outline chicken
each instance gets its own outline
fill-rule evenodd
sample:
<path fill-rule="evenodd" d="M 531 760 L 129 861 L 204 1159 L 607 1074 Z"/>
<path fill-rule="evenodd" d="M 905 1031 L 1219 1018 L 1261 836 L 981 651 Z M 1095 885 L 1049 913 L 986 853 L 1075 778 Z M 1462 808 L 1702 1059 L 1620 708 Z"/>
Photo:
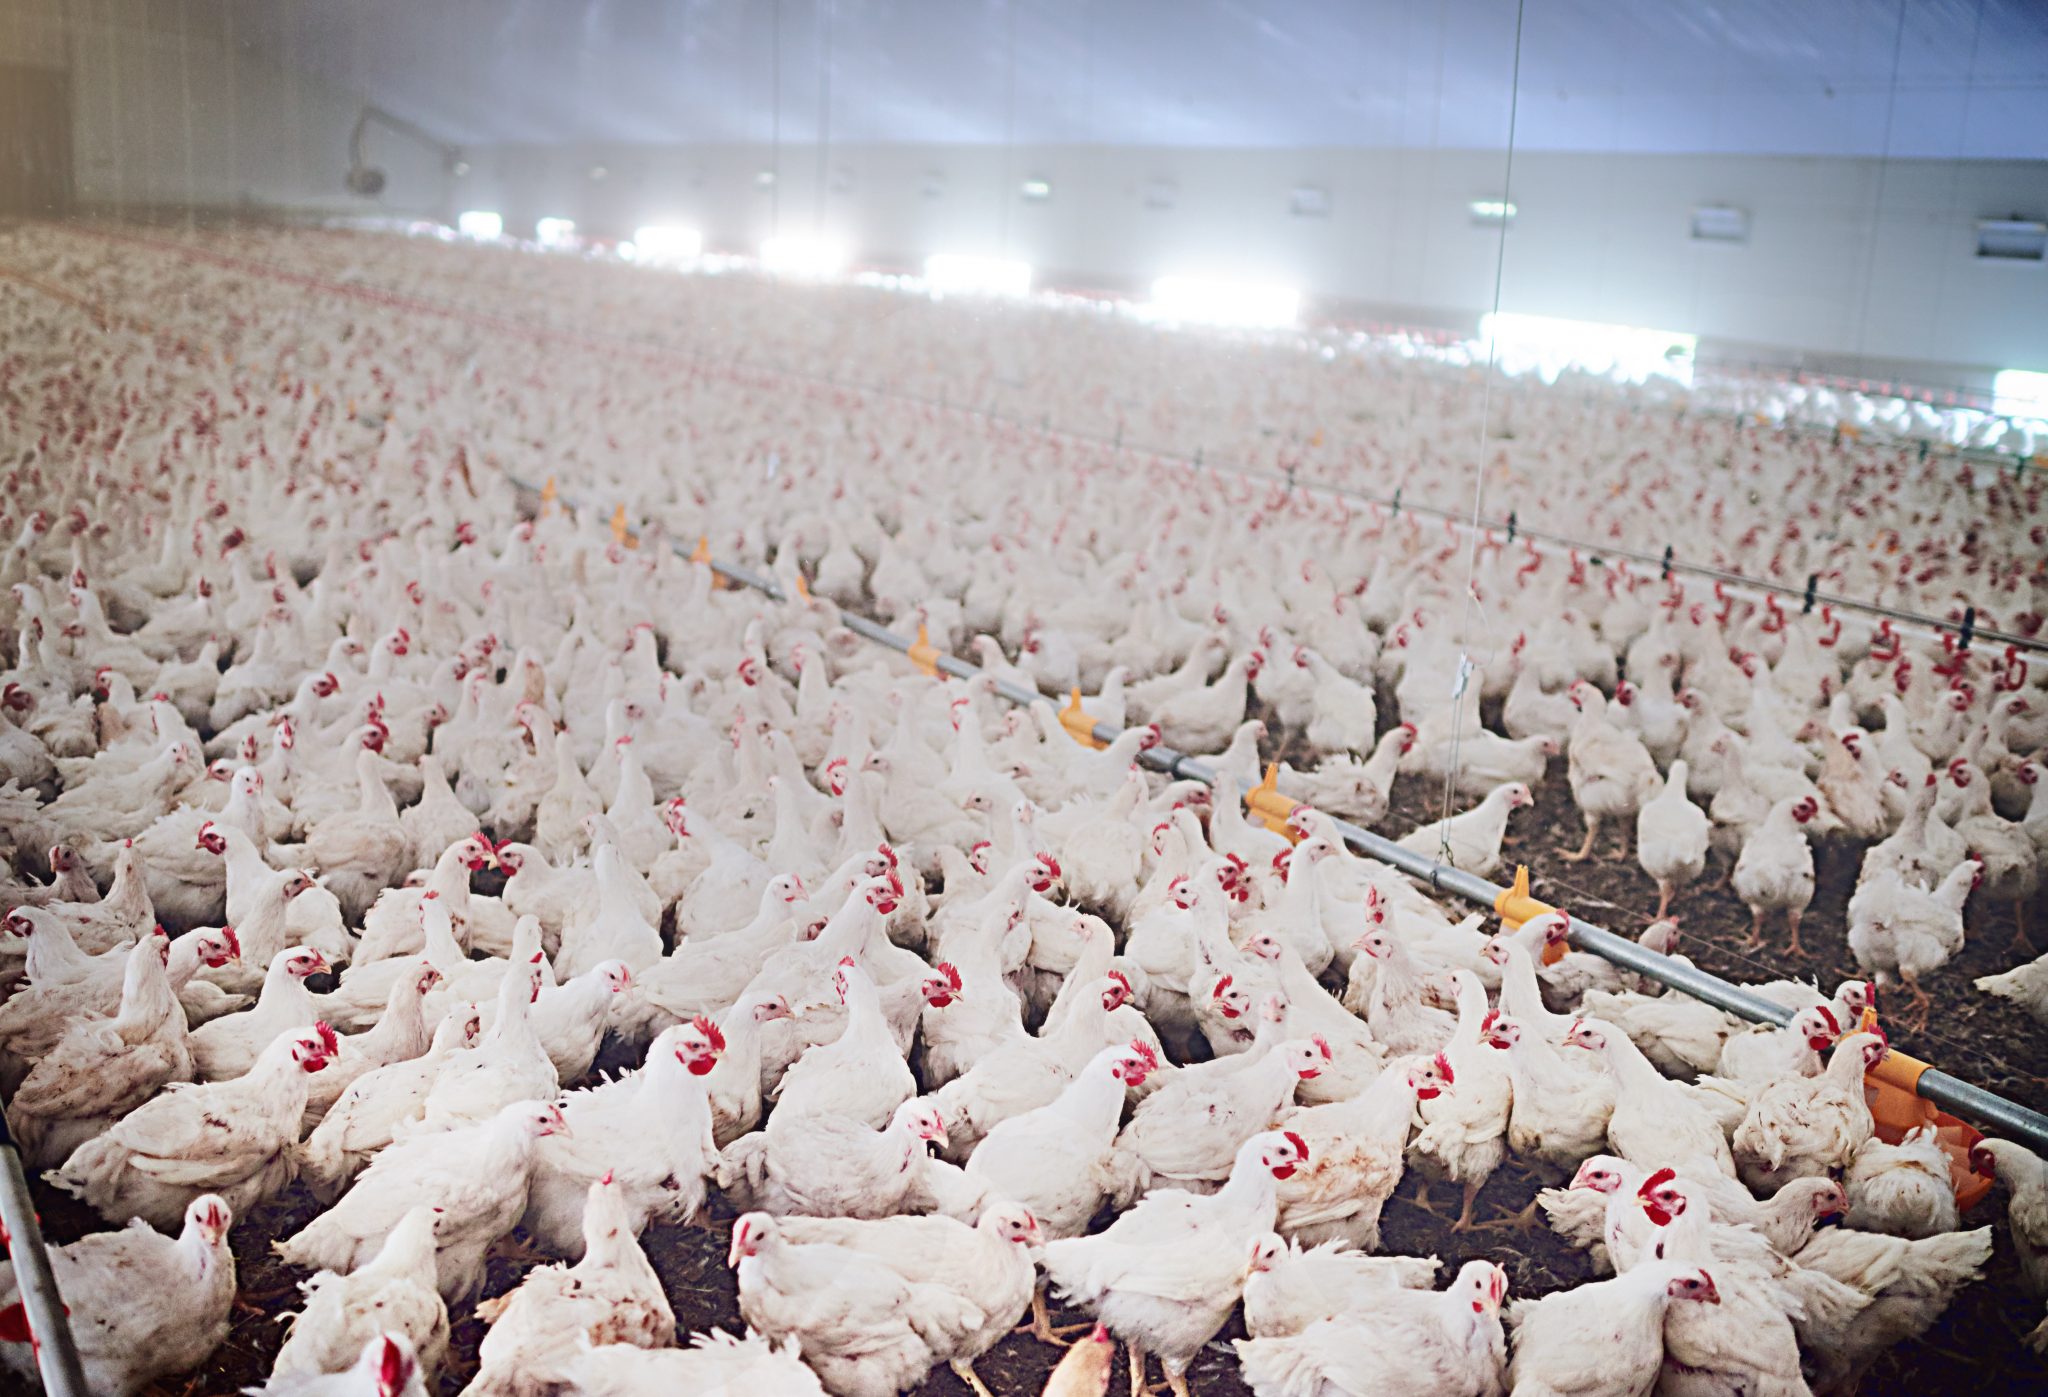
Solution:
<path fill-rule="evenodd" d="M 1245 718 L 1249 683 L 1257 679 L 1261 665 L 1255 651 L 1234 656 L 1213 684 L 1176 693 L 1164 699 L 1140 705 L 1141 684 L 1128 693 L 1132 706 L 1163 732 L 1167 741 L 1184 751 L 1213 751 L 1222 747 Z"/>
<path fill-rule="evenodd" d="M 846 1011 L 845 1027 L 837 1039 L 809 1050 L 785 1073 L 775 1092 L 772 1120 L 788 1120 L 804 1115 L 837 1114 L 874 1129 L 916 1092 L 916 1083 L 890 1031 L 873 979 L 849 956 L 833 971 L 833 984 Z"/>
<path fill-rule="evenodd" d="M 354 1081 L 337 1099 L 299 1149 L 302 1175 L 314 1197 L 330 1204 L 374 1153 L 390 1143 L 401 1126 L 417 1121 L 430 1088 L 451 1054 L 474 1048 L 481 1034 L 481 1014 L 474 1005 L 453 1006 L 441 1020 L 424 1055 L 370 1070 Z"/>
<path fill-rule="evenodd" d="M 781 1237 L 775 1218 L 759 1212 L 742 1215 L 734 1225 L 727 1263 L 737 1271 L 740 1312 L 750 1326 L 773 1342 L 795 1338 L 807 1362 L 834 1397 L 888 1397 L 921 1383 L 937 1358 L 925 1333 L 975 1322 L 973 1307 L 942 1287 L 906 1281 L 883 1261 L 838 1246 L 792 1243 Z"/>
<path fill-rule="evenodd" d="M 1900 1017 L 1909 1024 L 1924 1024 L 1931 1003 L 1918 979 L 1939 968 L 1964 945 L 1964 906 L 1975 885 L 1982 866 L 1972 859 L 1958 864 L 1930 891 L 1886 870 L 1860 882 L 1848 907 L 1848 941 L 1860 969 L 1883 984 L 1895 981 L 1905 986 L 1911 1001 Z"/>
<path fill-rule="evenodd" d="M 1367 1315 L 1320 1320 L 1294 1335 L 1234 1341 L 1246 1383 L 1257 1397 L 1289 1397 L 1299 1393 L 1330 1397 L 1359 1397 L 1397 1391 L 1427 1397 L 1496 1397 L 1505 1390 L 1506 1346 L 1499 1313 L 1507 1292 L 1506 1273 L 1491 1261 L 1468 1261 L 1446 1291 L 1392 1290 L 1376 1297 Z M 1358 1343 L 1357 1328 L 1362 1321 L 1370 1324 L 1376 1338 L 1370 1343 Z"/>
<path fill-rule="evenodd" d="M 1665 1355 L 1664 1332 L 1667 1309 L 1678 1303 L 1718 1305 L 1721 1299 L 1709 1271 L 1675 1261 L 1642 1265 L 1614 1279 L 1592 1282 L 1535 1299 L 1517 1301 L 1509 1313 L 1515 1354 L 1506 1374 L 1513 1393 L 1526 1397 L 1646 1397 L 1658 1383 Z"/>
<path fill-rule="evenodd" d="M 1039 1397 L 1106 1397 L 1116 1351 L 1115 1340 L 1106 1327 L 1098 1322 L 1091 1332 L 1072 1346 L 1054 1369 Z"/>
<path fill-rule="evenodd" d="M 1423 1126 L 1410 1144 L 1410 1160 L 1428 1177 L 1462 1184 L 1462 1207 L 1452 1230 L 1462 1232 L 1472 1225 L 1471 1210 L 1480 1189 L 1505 1157 L 1512 1093 L 1511 1071 L 1503 1050 L 1489 1041 L 1485 1024 L 1491 1013 L 1483 986 L 1472 971 L 1461 969 L 1452 973 L 1458 1008 L 1457 1026 L 1443 1049 L 1450 1089 L 1418 1105 Z"/>
<path fill-rule="evenodd" d="M 442 1362 L 449 1340 L 449 1318 L 437 1286 L 435 1227 L 439 1214 L 429 1205 L 411 1207 L 368 1262 L 347 1275 L 326 1269 L 298 1284 L 306 1300 L 303 1309 L 289 1318 L 292 1327 L 271 1368 L 272 1379 L 347 1372 L 367 1345 L 388 1332 L 400 1336 L 412 1347 L 423 1381 L 431 1378 Z"/>
<path fill-rule="evenodd" d="M 1177 1397 L 1188 1397 L 1185 1373 L 1196 1354 L 1221 1328 L 1239 1298 L 1252 1241 L 1272 1229 L 1277 1216 L 1277 1185 L 1308 1160 L 1307 1147 L 1283 1131 L 1254 1135 L 1239 1148 L 1228 1182 L 1212 1196 L 1171 1189 L 1152 1192 L 1100 1234 L 1048 1242 L 1042 1261 L 1049 1281 L 1126 1342 L 1133 1370 L 1141 1370 L 1147 1353 L 1157 1357 Z"/>
<path fill-rule="evenodd" d="M 323 1069 L 338 1049 L 336 1036 L 323 1024 L 279 1033 L 246 1074 L 228 1081 L 173 1089 L 135 1109 L 104 1133 L 80 1145 L 62 1165 L 44 1176 L 51 1184 L 84 1200 L 112 1221 L 139 1217 L 167 1231 L 199 1194 L 218 1193 L 230 1208 L 245 1212 L 285 1186 L 296 1172 L 295 1148 L 310 1075 Z"/>
<path fill-rule="evenodd" d="M 169 1240 L 139 1217 L 119 1231 L 91 1234 L 67 1246 L 49 1248 L 49 1259 L 89 1392 L 119 1397 L 140 1391 L 157 1379 L 196 1368 L 228 1335 L 230 1310 L 236 1295 L 236 1263 L 226 1240 L 233 1214 L 221 1197 L 202 1192 L 184 1207 L 181 1234 Z M 37 1361 L 12 1263 L 0 1262 L 0 1362 L 31 1390 L 37 1384 Z"/>
<path fill-rule="evenodd" d="M 537 1141 L 567 1128 L 558 1106 L 524 1100 L 507 1106 L 485 1122 L 399 1141 L 380 1152 L 339 1202 L 291 1237 L 272 1245 L 289 1264 L 348 1273 L 372 1260 L 408 1210 L 422 1203 L 436 1208 L 437 1283 L 444 1298 L 457 1301 L 472 1297 L 483 1282 L 483 1254 L 489 1246 L 517 1223 L 525 1207 Z"/>
<path fill-rule="evenodd" d="M 275 1375 L 263 1387 L 246 1390 L 257 1397 L 427 1397 L 423 1371 L 408 1340 L 396 1333 L 384 1333 L 367 1340 L 351 1367 L 339 1373 Z"/>
<path fill-rule="evenodd" d="M 635 1234 L 651 1222 L 686 1223 L 698 1218 L 705 1196 L 705 1178 L 717 1165 L 708 1090 L 725 1045 L 721 1033 L 710 1021 L 699 1019 L 664 1031 L 651 1043 L 642 1070 L 564 1097 L 561 1106 L 570 1130 L 543 1138 L 537 1152 L 524 1220 L 527 1231 L 547 1251 L 573 1260 L 581 1255 L 588 1187 L 601 1177 L 609 1178 Z"/>
<path fill-rule="evenodd" d="M 741 1137 L 718 1154 L 717 1179 L 719 1188 L 750 1208 L 779 1215 L 883 1217 L 903 1210 L 918 1194 L 925 1141 L 947 1142 L 942 1117 L 928 1100 L 904 1101 L 881 1131 L 874 1131 L 853 1117 L 834 1113 L 786 1117 L 780 1109 L 771 1112 L 765 1129 Z"/>
<path fill-rule="evenodd" d="M 2048 1169 L 2039 1155 L 2021 1144 L 1987 1137 L 1971 1149 L 1970 1164 L 1973 1172 L 1987 1178 L 2002 1178 L 2008 1186 L 2007 1218 L 2013 1243 L 2018 1254 L 2022 1284 L 2036 1302 L 2048 1296 Z M 2038 1354 L 2048 1351 L 2048 1318 L 2030 1333 L 2026 1342 Z"/>
<path fill-rule="evenodd" d="M 1294 1335 L 1317 1321 L 1347 1315 L 1364 1316 L 1387 1290 L 1433 1290 L 1439 1263 L 1435 1257 L 1374 1257 L 1331 1241 L 1308 1249 L 1269 1233 L 1254 1244 L 1243 1295 L 1245 1329 L 1253 1339 Z"/>
<path fill-rule="evenodd" d="M 1947 1153 L 1943 1149 L 1931 1124 L 1909 1132 L 1896 1146 L 1873 1135 L 1858 1149 L 1841 1176 L 1850 1205 L 1844 1222 L 1848 1227 L 1917 1239 L 1957 1230 L 1960 1220 Z"/>
<path fill-rule="evenodd" d="M 1497 1016 L 1486 1031 L 1489 1044 L 1507 1050 L 1512 1090 L 1506 1139 L 1510 1150 L 1518 1158 L 1540 1161 L 1554 1167 L 1573 1168 L 1604 1145 L 1616 1097 L 1616 1081 L 1606 1073 L 1582 1070 L 1542 1033 L 1529 1030 L 1520 1020 Z"/>
<path fill-rule="evenodd" d="M 1673 760 L 1660 794 L 1643 803 L 1637 813 L 1637 854 L 1643 868 L 1656 882 L 1660 893 L 1656 918 L 1665 918 L 1674 892 L 1690 884 L 1704 871 L 1709 848 L 1711 823 L 1705 811 L 1687 797 L 1688 766 L 1683 759 Z"/>
<path fill-rule="evenodd" d="M 292 947 L 272 959 L 255 1005 L 250 1009 L 213 1020 L 191 1033 L 191 1052 L 194 1069 L 200 1081 L 220 1081 L 243 1075 L 277 1035 L 292 1026 L 319 1019 L 319 1005 L 304 983 L 310 976 L 328 971 L 328 963 L 320 953 L 308 947 Z"/>
<path fill-rule="evenodd" d="M 1127 1091 L 1142 1088 L 1157 1059 L 1149 1045 L 1136 1041 L 1127 1046 L 1102 1049 L 1053 1103 L 1009 1118 L 994 1127 L 969 1157 L 963 1173 L 984 1197 L 1013 1200 L 1029 1209 L 1046 1238 L 1079 1237 L 1105 1202 L 1126 1208 L 1144 1188 L 1148 1173 L 1136 1158 L 1116 1148 L 1115 1141 Z M 1042 1290 L 1033 1291 L 1033 1330 L 1042 1341 L 1053 1339 Z"/>
<path fill-rule="evenodd" d="M 655 1349 L 673 1344 L 675 1320 L 661 1281 L 637 1241 L 637 1228 L 621 1192 L 608 1175 L 589 1185 L 584 1221 L 582 1258 L 573 1265 L 547 1265 L 531 1270 L 516 1290 L 479 1305 L 478 1312 L 491 1326 L 479 1349 L 480 1372 L 464 1391 L 472 1397 L 539 1397 L 559 1390 L 570 1365 L 587 1349 L 616 1343 Z"/>
<path fill-rule="evenodd" d="M 1611 722 L 1596 690 L 1582 682 L 1572 685 L 1568 695 L 1579 711 L 1569 736 L 1567 773 L 1573 795 L 1586 824 L 1586 838 L 1579 850 L 1561 855 L 1568 861 L 1582 861 L 1592 854 L 1602 820 L 1631 817 L 1656 796 L 1660 786 L 1655 766 L 1640 738 Z M 1626 854 L 1626 826 L 1621 856 Z"/>
<path fill-rule="evenodd" d="M 1517 782 L 1494 787 L 1479 804 L 1466 811 L 1422 826 L 1397 840 L 1401 847 L 1480 877 L 1489 877 L 1501 867 L 1500 849 L 1511 811 L 1532 806 L 1535 801 L 1527 786 Z"/>
<path fill-rule="evenodd" d="M 815 1374 L 802 1361 L 800 1345 L 792 1339 L 779 1345 L 753 1334 L 741 1341 L 716 1330 L 695 1336 L 689 1348 L 645 1349 L 621 1343 L 587 1350 L 567 1366 L 565 1377 L 581 1397 L 658 1397 L 672 1393 L 734 1394 L 743 1392 L 758 1397 L 822 1397 L 824 1391 Z"/>
<path fill-rule="evenodd" d="M 2048 954 L 2003 973 L 1976 978 L 1973 982 L 1974 987 L 1981 992 L 2012 1001 L 2041 1023 L 2048 1024 Z"/>
<path fill-rule="evenodd" d="M 192 1060 L 183 1012 L 168 977 L 169 944 L 154 936 L 137 943 L 128 953 L 120 1010 L 111 1019 L 81 1018 L 73 1023 L 46 1056 L 35 1064 L 7 1104 L 7 1116 L 26 1164 L 45 1168 L 62 1162 L 76 1147 L 107 1129 L 171 1083 L 191 1080 Z"/>
<path fill-rule="evenodd" d="M 1818 803 L 1812 796 L 1778 801 L 1755 831 L 1744 842 L 1730 878 L 1732 886 L 1752 912 L 1752 930 L 1744 948 L 1756 951 L 1764 944 L 1763 924 L 1768 911 L 1783 910 L 1788 926 L 1787 952 L 1796 957 L 1804 954 L 1798 936 L 1801 919 L 1814 894 L 1815 878 L 1812 850 L 1805 830 L 1819 813 Z"/>
<path fill-rule="evenodd" d="M 1754 1189 L 1774 1189 L 1791 1179 L 1821 1175 L 1845 1169 L 1874 1131 L 1870 1110 L 1865 1100 L 1863 1075 L 1884 1057 L 1888 1048 L 1881 1034 L 1856 1033 L 1840 1040 L 1821 1076 L 1783 1078 L 1764 1086 L 1753 1098 L 1731 1142 L 1740 1177 Z"/>
<path fill-rule="evenodd" d="M 1843 1228 L 1822 1229 L 1792 1259 L 1803 1268 L 1819 1271 L 1871 1297 L 1871 1304 L 1859 1314 L 1840 1344 L 1814 1354 L 1819 1369 L 1817 1390 L 1827 1393 L 1853 1393 L 1866 1370 L 1885 1350 L 1924 1334 L 1939 1319 L 1962 1287 L 1980 1276 L 1992 1253 L 1992 1229 L 1984 1227 L 1972 1231 L 1943 1233 L 1917 1241 Z"/>
<path fill-rule="evenodd" d="M 495 1018 L 474 1050 L 451 1054 L 438 1062 L 436 1075 L 418 1111 L 418 1125 L 399 1130 L 400 1135 L 442 1130 L 484 1122 L 510 1103 L 554 1097 L 560 1086 L 553 1060 L 533 1021 L 532 1002 L 540 996 L 545 967 L 531 963 L 524 975 L 512 970 L 501 978 Z"/>
<path fill-rule="evenodd" d="M 1117 1142 L 1118 1148 L 1141 1161 L 1153 1180 L 1203 1193 L 1215 1189 L 1235 1172 L 1243 1141 L 1267 1129 L 1293 1100 L 1298 1082 L 1316 1075 L 1327 1062 L 1325 1046 L 1310 1039 L 1292 1039 L 1230 1057 L 1173 1070 L 1138 1106 Z"/>
<path fill-rule="evenodd" d="M 980 1397 L 992 1397 L 974 1370 L 974 1362 L 1010 1332 L 1033 1296 L 1036 1270 L 1031 1252 L 1045 1241 L 1030 1210 L 1014 1203 L 994 1202 L 984 1209 L 973 1228 L 946 1217 L 900 1217 L 871 1221 L 793 1218 L 778 1223 L 779 1234 L 789 1243 L 830 1245 L 880 1262 L 909 1285 L 940 1288 L 962 1303 L 959 1309 L 934 1316 L 919 1332 L 929 1349 Z"/>
<path fill-rule="evenodd" d="M 1735 1163 L 1726 1137 L 1718 1121 L 1683 1092 L 1679 1085 L 1663 1077 L 1637 1047 L 1619 1030 L 1599 1019 L 1580 1019 L 1570 1029 L 1565 1044 L 1599 1053 L 1616 1082 L 1615 1103 L 1608 1122 L 1607 1137 L 1613 1152 L 1647 1168 L 1670 1163 L 1690 1174 L 1735 1174 Z"/>

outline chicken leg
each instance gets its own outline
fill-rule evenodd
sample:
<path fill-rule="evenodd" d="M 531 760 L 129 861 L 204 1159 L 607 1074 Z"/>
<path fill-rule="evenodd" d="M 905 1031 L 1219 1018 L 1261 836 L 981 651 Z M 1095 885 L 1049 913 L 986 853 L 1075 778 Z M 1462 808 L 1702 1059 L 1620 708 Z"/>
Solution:
<path fill-rule="evenodd" d="M 1020 1334 L 1030 1334 L 1042 1342 L 1064 1348 L 1068 1343 L 1064 1336 L 1069 1333 L 1088 1332 L 1094 1327 L 1091 1322 L 1061 1327 L 1052 1325 L 1043 1281 L 1034 1287 L 1032 1299 L 1032 1318 L 1029 1324 L 1017 1326 L 1012 1332 Z"/>
<path fill-rule="evenodd" d="M 1742 950 L 1754 951 L 1762 948 L 1764 940 L 1764 930 L 1763 925 L 1765 913 L 1762 908 L 1754 908 L 1752 912 L 1753 917 L 1751 935 L 1743 942 Z"/>
<path fill-rule="evenodd" d="M 2014 935 L 2010 949 L 2012 954 L 2028 959 L 2034 958 L 2036 954 L 2032 945 L 2027 922 L 2027 900 L 2021 899 L 2014 902 Z"/>
<path fill-rule="evenodd" d="M 956 1358 L 950 1361 L 949 1365 L 954 1374 L 974 1392 L 977 1397 L 994 1397 L 993 1393 L 988 1389 L 975 1372 L 972 1361 L 965 1358 Z"/>
<path fill-rule="evenodd" d="M 1586 831 L 1585 840 L 1576 852 L 1561 852 L 1559 857 L 1565 861 L 1574 863 L 1584 861 L 1590 857 L 1595 844 L 1600 824 L 1598 815 L 1586 814 L 1585 819 Z"/>
<path fill-rule="evenodd" d="M 1657 911 L 1652 921 L 1661 921 L 1666 917 L 1674 890 L 1672 883 L 1668 880 L 1659 880 L 1658 884 L 1660 899 Z"/>
<path fill-rule="evenodd" d="M 1520 1211 L 1487 1222 L 1474 1224 L 1472 1230 L 1503 1230 L 1522 1235 L 1530 1235 L 1545 1229 L 1545 1222 L 1541 1215 L 1539 1201 L 1533 1199 Z"/>
<path fill-rule="evenodd" d="M 1786 953 L 1793 957 L 1803 959 L 1806 954 L 1799 940 L 1799 931 L 1803 915 L 1803 910 L 1794 908 L 1787 911 L 1787 921 L 1789 937 Z"/>
<path fill-rule="evenodd" d="M 1461 1211 L 1459 1217 L 1451 1224 L 1451 1232 L 1461 1233 L 1473 1230 L 1476 1225 L 1471 1218 L 1475 1201 L 1485 1180 L 1469 1180 L 1464 1183 Z"/>

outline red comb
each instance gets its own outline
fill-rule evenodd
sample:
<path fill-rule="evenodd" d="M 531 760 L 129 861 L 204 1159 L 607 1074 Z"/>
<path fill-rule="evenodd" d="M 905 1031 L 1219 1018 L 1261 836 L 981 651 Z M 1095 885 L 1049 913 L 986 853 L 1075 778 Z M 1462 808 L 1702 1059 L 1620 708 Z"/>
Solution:
<path fill-rule="evenodd" d="M 325 1053 L 330 1056 L 337 1054 L 339 1050 L 339 1043 L 337 1033 L 324 1021 L 318 1021 L 314 1026 L 323 1046 Z"/>
<path fill-rule="evenodd" d="M 1659 1188 L 1675 1179 L 1676 1173 L 1674 1168 L 1667 1166 L 1656 1171 L 1647 1177 L 1637 1191 L 1639 1196 L 1647 1198 Z"/>
<path fill-rule="evenodd" d="M 1823 1004 L 1815 1006 L 1825 1020 L 1831 1034 L 1837 1037 L 1841 1034 L 1839 1023 L 1835 1015 L 1827 1005 Z"/>
<path fill-rule="evenodd" d="M 945 978 L 953 990 L 958 991 L 962 986 L 962 979 L 960 973 L 951 962 L 941 962 L 934 966 L 934 971 Z"/>
<path fill-rule="evenodd" d="M 1147 1065 L 1148 1070 L 1156 1070 L 1159 1065 L 1158 1053 L 1145 1040 L 1133 1039 L 1129 1045 L 1129 1050 Z"/>
<path fill-rule="evenodd" d="M 1451 1064 L 1445 1053 L 1440 1052 L 1435 1055 L 1434 1063 L 1445 1084 L 1450 1085 L 1455 1083 L 1455 1074 Z"/>
<path fill-rule="evenodd" d="M 701 1015 L 691 1019 L 692 1026 L 704 1036 L 714 1051 L 723 1052 L 726 1046 L 726 1040 L 719 1026 L 709 1018 Z"/>
<path fill-rule="evenodd" d="M 1308 1147 L 1304 1138 L 1294 1131 L 1288 1130 L 1282 1132 L 1283 1136 L 1293 1145 L 1304 1162 L 1308 1159 L 1309 1155 Z"/>

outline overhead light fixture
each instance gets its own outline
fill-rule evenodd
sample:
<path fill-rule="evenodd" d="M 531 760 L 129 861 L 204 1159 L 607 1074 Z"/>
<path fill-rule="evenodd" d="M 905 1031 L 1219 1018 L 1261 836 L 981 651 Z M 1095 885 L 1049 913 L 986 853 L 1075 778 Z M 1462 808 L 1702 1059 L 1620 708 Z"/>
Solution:
<path fill-rule="evenodd" d="M 1474 224 L 1497 226 L 1511 224 L 1517 213 L 1517 206 L 1511 202 L 1487 199 L 1471 201 L 1468 206 Z"/>
<path fill-rule="evenodd" d="M 593 164 L 588 171 L 588 178 L 593 182 L 602 182 L 608 177 L 609 173 L 608 167 L 602 164 Z"/>
<path fill-rule="evenodd" d="M 571 219 L 559 217 L 544 217 L 537 220 L 535 226 L 536 242 L 545 247 L 559 248 L 572 245 L 575 241 L 576 223 Z"/>
<path fill-rule="evenodd" d="M 1030 201 L 1044 201 L 1050 198 L 1052 191 L 1050 182 L 1041 178 L 1031 178 L 1023 181 L 1020 187 L 1020 194 L 1023 199 Z"/>
<path fill-rule="evenodd" d="M 776 172 L 771 169 L 764 169 L 757 172 L 754 181 L 757 187 L 768 188 L 776 184 Z"/>
<path fill-rule="evenodd" d="M 1152 285 L 1149 312 L 1158 319 L 1244 327 L 1282 327 L 1294 324 L 1299 316 L 1301 292 L 1283 284 L 1239 281 L 1175 275 L 1158 278 Z"/>
<path fill-rule="evenodd" d="M 801 235 L 778 235 L 761 243 L 759 261 L 762 269 L 772 274 L 799 277 L 827 277 L 843 269 L 849 256 L 843 245 L 825 237 Z"/>
<path fill-rule="evenodd" d="M 1292 216 L 1306 218 L 1327 218 L 1330 214 L 1330 197 L 1328 191 L 1320 186 L 1300 185 L 1290 191 L 1289 209 Z"/>
<path fill-rule="evenodd" d="M 1995 414 L 2031 419 L 2048 420 L 2048 371 L 2009 369 L 1998 372 L 1994 378 L 1994 410 Z"/>
<path fill-rule="evenodd" d="M 1747 243 L 1749 235 L 1749 216 L 1746 210 L 1727 206 L 1698 206 L 1692 212 L 1691 237 L 1696 241 L 1731 243 Z"/>
<path fill-rule="evenodd" d="M 941 253 L 927 257 L 924 264 L 924 279 L 931 292 L 1023 296 L 1030 294 L 1034 270 L 1029 263 L 1018 260 L 975 255 Z"/>
<path fill-rule="evenodd" d="M 2003 219 L 1984 219 L 1977 222 L 1977 258 L 1989 260 L 2041 262 L 2048 256 L 2048 222 L 2014 217 Z"/>
<path fill-rule="evenodd" d="M 632 242 L 640 259 L 669 262 L 692 262 L 702 254 L 703 238 L 701 230 L 683 225 L 648 225 L 635 229 Z"/>
<path fill-rule="evenodd" d="M 483 210 L 471 210 L 459 213 L 457 223 L 458 232 L 465 237 L 478 240 L 493 240 L 499 238 L 503 231 L 503 218 L 498 212 Z"/>
<path fill-rule="evenodd" d="M 1566 369 L 1575 369 L 1634 382 L 1658 375 L 1690 385 L 1698 337 L 1688 333 L 1508 312 L 1495 312 L 1481 317 L 1480 344 L 1489 347 L 1495 362 L 1507 373 L 1535 371 L 1549 381 Z"/>

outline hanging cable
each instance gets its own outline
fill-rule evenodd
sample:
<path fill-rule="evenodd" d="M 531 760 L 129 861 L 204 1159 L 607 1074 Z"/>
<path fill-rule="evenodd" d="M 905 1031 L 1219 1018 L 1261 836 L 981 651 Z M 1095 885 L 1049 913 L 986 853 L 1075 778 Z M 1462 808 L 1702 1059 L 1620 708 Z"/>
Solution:
<path fill-rule="evenodd" d="M 1476 672 L 1468 653 L 1472 610 L 1477 598 L 1474 588 L 1477 556 L 1483 534 L 1480 525 L 1486 470 L 1487 438 L 1493 382 L 1497 370 L 1498 334 L 1487 335 L 1487 365 L 1482 388 L 1465 585 L 1459 636 L 1460 653 L 1451 695 L 1452 721 L 1451 744 L 1443 790 L 1442 815 L 1438 828 L 1439 862 L 1451 863 L 1448 831 L 1459 766 L 1465 696 Z M 1518 0 L 1511 76 L 1510 105 L 1501 200 L 1505 208 L 1498 235 L 1490 331 L 1496 330 L 1501 303 L 1507 234 L 1513 219 L 1512 180 L 1519 101 L 1519 79 L 1526 0 Z"/>

